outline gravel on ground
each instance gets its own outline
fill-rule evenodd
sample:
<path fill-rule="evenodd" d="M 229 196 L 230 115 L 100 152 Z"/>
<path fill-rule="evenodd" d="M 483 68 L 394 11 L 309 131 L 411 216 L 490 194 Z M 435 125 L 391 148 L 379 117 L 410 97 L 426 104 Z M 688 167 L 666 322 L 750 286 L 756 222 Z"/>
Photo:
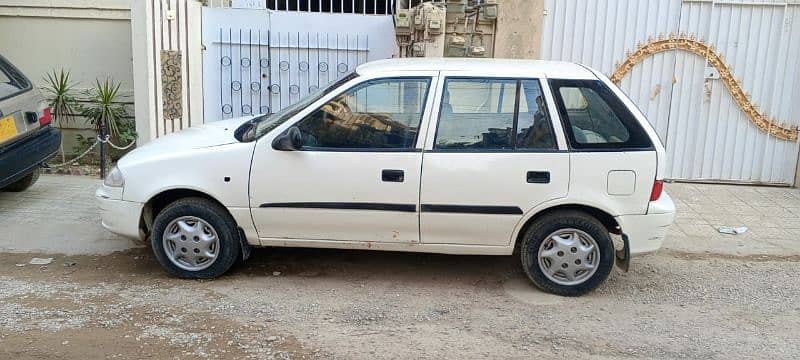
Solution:
<path fill-rule="evenodd" d="M 386 359 L 409 358 L 590 358 L 725 358 L 752 359 L 800 357 L 800 283 L 796 279 L 799 258 L 774 256 L 736 257 L 666 251 L 635 259 L 630 273 L 615 272 L 597 291 L 576 299 L 545 295 L 531 286 L 511 258 L 309 249 L 257 249 L 250 260 L 237 266 L 228 276 L 212 281 L 187 281 L 167 277 L 146 249 L 140 248 L 102 256 L 71 256 L 0 253 L 0 358 L 29 359 L 249 358 L 268 359 L 297 358 Z M 26 264 L 34 256 L 55 258 L 51 264 L 43 266 Z"/>

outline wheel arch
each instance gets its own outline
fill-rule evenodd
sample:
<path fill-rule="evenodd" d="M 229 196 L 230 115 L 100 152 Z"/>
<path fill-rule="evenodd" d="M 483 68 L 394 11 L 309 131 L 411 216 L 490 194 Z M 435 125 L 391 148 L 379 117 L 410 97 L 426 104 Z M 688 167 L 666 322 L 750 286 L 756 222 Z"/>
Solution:
<path fill-rule="evenodd" d="M 521 225 L 515 233 L 513 239 L 513 246 L 515 255 L 519 250 L 519 244 L 530 226 L 541 217 L 554 212 L 561 211 L 579 211 L 584 212 L 600 221 L 610 233 L 620 235 L 622 234 L 620 226 L 614 217 L 607 211 L 590 205 L 574 203 L 568 203 L 564 204 L 558 204 L 534 211 L 523 220 Z"/>
<path fill-rule="evenodd" d="M 233 218 L 225 205 L 214 197 L 204 192 L 195 189 L 185 188 L 170 188 L 162 191 L 150 197 L 144 204 L 139 221 L 139 227 L 142 238 L 146 240 L 150 235 L 153 226 L 153 222 L 158 213 L 163 210 L 166 206 L 175 201 L 183 198 L 194 197 L 203 198 L 215 203 L 222 207 L 231 218 Z"/>

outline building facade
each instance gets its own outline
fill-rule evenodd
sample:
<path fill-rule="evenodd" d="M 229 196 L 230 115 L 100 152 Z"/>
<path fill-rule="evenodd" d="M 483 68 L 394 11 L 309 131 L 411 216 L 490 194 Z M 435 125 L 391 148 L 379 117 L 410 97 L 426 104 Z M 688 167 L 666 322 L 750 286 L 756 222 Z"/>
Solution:
<path fill-rule="evenodd" d="M 7 0 L 0 3 L 0 50 L 34 78 L 55 67 L 69 68 L 83 84 L 107 74 L 123 82 L 123 89 L 133 95 L 140 143 L 189 126 L 229 117 L 277 111 L 363 62 L 394 56 L 471 56 L 509 58 L 532 58 L 578 62 L 594 68 L 615 80 L 648 117 L 667 148 L 667 177 L 684 180 L 795 185 L 800 147 L 798 141 L 800 82 L 800 0 L 433 0 L 216 0 L 74 1 L 56 6 L 45 0 Z M 33 31 L 8 35 L 28 20 L 38 24 Z"/>

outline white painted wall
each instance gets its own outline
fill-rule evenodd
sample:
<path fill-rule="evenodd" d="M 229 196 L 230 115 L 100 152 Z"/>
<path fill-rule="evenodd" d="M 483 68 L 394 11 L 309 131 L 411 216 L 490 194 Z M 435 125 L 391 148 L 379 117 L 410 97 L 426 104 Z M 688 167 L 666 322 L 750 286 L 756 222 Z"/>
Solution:
<path fill-rule="evenodd" d="M 133 68 L 131 60 L 130 0 L 76 0 L 66 1 L 44 0 L 1 0 L 0 5 L 0 52 L 18 67 L 37 85 L 44 86 L 44 75 L 54 69 L 70 70 L 72 79 L 79 82 L 77 88 L 81 90 L 91 87 L 96 79 L 112 78 L 122 82 L 121 92 L 124 102 L 131 105 L 129 114 L 133 117 Z M 65 149 L 70 151 L 76 133 L 91 134 L 81 130 L 87 128 L 79 117 L 77 122 L 64 131 Z"/>

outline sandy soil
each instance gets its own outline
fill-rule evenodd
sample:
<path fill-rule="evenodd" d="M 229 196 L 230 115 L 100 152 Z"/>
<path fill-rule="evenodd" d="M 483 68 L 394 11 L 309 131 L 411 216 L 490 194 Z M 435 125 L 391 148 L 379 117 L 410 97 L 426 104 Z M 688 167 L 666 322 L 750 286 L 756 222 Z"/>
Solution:
<path fill-rule="evenodd" d="M 47 266 L 24 265 L 34 254 L 0 254 L 0 358 L 28 359 L 249 358 L 518 358 L 534 356 L 541 358 L 795 358 L 800 357 L 800 301 L 800 282 L 796 281 L 797 257 L 742 257 L 665 252 L 635 260 L 631 273 L 615 272 L 599 290 L 581 298 L 562 298 L 544 294 L 530 286 L 511 258 L 301 249 L 259 249 L 248 262 L 238 265 L 230 275 L 214 281 L 185 281 L 167 277 L 145 248 L 104 256 L 58 256 Z"/>

